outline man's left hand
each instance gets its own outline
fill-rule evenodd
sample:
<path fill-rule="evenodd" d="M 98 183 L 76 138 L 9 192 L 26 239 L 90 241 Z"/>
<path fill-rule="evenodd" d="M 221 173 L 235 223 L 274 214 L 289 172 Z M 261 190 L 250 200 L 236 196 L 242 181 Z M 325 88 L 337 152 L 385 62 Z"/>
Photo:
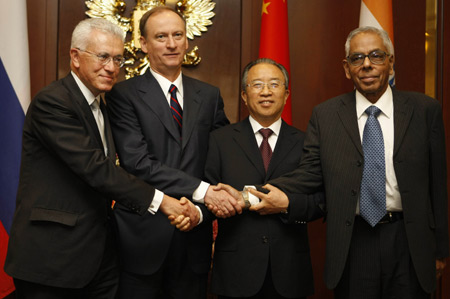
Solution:
<path fill-rule="evenodd" d="M 189 231 L 199 224 L 200 218 L 199 212 L 195 205 L 185 197 L 183 197 L 179 200 L 181 205 L 185 206 L 186 210 L 183 214 L 177 215 L 169 215 L 168 218 L 172 225 L 176 226 L 180 231 Z"/>
<path fill-rule="evenodd" d="M 289 201 L 287 195 L 282 191 L 274 186 L 270 185 L 271 184 L 267 184 L 262 187 L 270 191 L 266 194 L 265 194 L 256 190 L 252 188 L 248 188 L 247 190 L 254 195 L 260 198 L 260 203 L 253 205 L 249 208 L 250 211 L 254 211 L 262 215 L 275 214 L 283 212 L 286 212 L 289 205 Z"/>

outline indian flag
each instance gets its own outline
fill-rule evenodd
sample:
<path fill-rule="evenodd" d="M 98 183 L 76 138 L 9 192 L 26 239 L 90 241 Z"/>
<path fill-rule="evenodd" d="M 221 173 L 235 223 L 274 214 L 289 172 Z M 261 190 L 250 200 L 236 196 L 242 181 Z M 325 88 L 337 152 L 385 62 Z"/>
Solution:
<path fill-rule="evenodd" d="M 367 26 L 371 26 L 376 28 L 383 29 L 388 33 L 391 40 L 394 45 L 393 15 L 392 10 L 392 0 L 361 0 L 360 18 L 359 25 L 360 27 Z M 389 77 L 389 82 L 391 86 L 395 86 L 395 72 Z"/>

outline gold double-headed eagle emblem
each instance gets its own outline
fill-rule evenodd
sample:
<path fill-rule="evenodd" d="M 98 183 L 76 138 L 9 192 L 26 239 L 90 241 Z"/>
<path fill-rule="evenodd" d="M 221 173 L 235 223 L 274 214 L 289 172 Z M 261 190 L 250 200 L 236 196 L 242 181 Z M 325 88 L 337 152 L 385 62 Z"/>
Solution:
<path fill-rule="evenodd" d="M 126 58 L 125 66 L 125 73 L 126 79 L 145 73 L 149 66 L 149 62 L 147 56 L 141 51 L 139 40 L 140 35 L 139 26 L 139 22 L 143 14 L 147 11 L 157 6 L 166 5 L 171 5 L 185 17 L 186 23 L 186 34 L 189 39 L 193 40 L 195 36 L 201 36 L 202 32 L 208 31 L 206 27 L 212 25 L 211 19 L 215 14 L 213 10 L 216 4 L 210 0 L 136 0 L 137 3 L 132 12 L 131 19 L 123 16 L 126 6 L 125 2 L 118 0 L 87 0 L 85 2 L 88 9 L 85 13 L 92 18 L 104 18 L 118 25 L 123 29 L 125 33 L 131 33 L 131 39 L 125 43 L 124 57 Z M 198 47 L 196 46 L 185 55 L 183 65 L 196 65 L 202 60 L 198 53 Z"/>

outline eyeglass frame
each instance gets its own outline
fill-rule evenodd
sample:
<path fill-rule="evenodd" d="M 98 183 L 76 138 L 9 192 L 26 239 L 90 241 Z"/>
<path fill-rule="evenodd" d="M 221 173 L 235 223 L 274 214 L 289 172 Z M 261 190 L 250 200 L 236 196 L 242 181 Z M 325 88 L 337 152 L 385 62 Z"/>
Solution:
<path fill-rule="evenodd" d="M 117 67 L 121 68 L 124 66 L 125 62 L 126 59 L 122 56 L 117 56 L 114 57 L 107 53 L 103 54 L 100 54 L 78 48 L 76 48 L 77 50 L 96 56 L 99 62 L 104 66 L 106 65 L 112 60 L 114 65 Z M 120 61 L 115 60 L 120 58 L 118 57 L 122 57 L 120 59 Z"/>
<path fill-rule="evenodd" d="M 246 85 L 248 87 L 250 87 L 255 90 L 259 92 L 263 91 L 266 86 L 267 86 L 268 90 L 274 91 L 279 90 L 281 89 L 278 89 L 282 86 L 284 86 L 285 89 L 287 89 L 286 85 L 279 80 L 278 79 L 276 80 L 271 80 L 271 82 L 264 83 L 264 82 L 257 80 L 253 81 L 253 82 Z M 278 84 L 278 86 L 274 88 L 269 85 L 274 83 Z M 263 85 L 259 88 L 258 88 L 254 86 L 256 84 L 260 84 Z"/>
<path fill-rule="evenodd" d="M 376 65 L 381 65 L 387 60 L 385 59 L 389 57 L 392 55 L 384 51 L 379 50 L 375 50 L 373 51 L 372 51 L 368 54 L 358 53 L 354 53 L 350 55 L 347 56 L 346 59 L 349 64 L 353 66 L 358 67 L 364 64 L 365 59 L 368 58 L 370 62 Z M 385 56 L 384 57 L 383 61 L 377 62 L 372 61 L 371 56 L 369 56 L 374 54 L 375 53 L 381 53 Z M 363 56 L 363 59 L 362 59 L 360 64 L 354 64 L 350 61 L 350 57 L 354 55 L 359 55 Z"/>

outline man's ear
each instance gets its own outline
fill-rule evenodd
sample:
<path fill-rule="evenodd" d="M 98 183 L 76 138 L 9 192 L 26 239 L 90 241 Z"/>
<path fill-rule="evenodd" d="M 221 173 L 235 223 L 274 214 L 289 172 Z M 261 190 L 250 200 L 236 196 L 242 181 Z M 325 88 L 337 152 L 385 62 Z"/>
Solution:
<path fill-rule="evenodd" d="M 246 106 L 247 106 L 247 95 L 245 91 L 241 91 L 241 97 L 243 100 Z"/>
<path fill-rule="evenodd" d="M 351 78 L 350 71 L 350 67 L 348 63 L 347 59 L 343 59 L 343 61 L 342 62 L 346 77 L 346 78 L 350 80 Z"/>
<path fill-rule="evenodd" d="M 140 45 L 143 52 L 147 54 L 148 52 L 146 39 L 142 36 L 140 36 L 139 41 L 140 41 Z"/>
<path fill-rule="evenodd" d="M 80 57 L 79 50 L 75 48 L 71 48 L 70 51 L 70 56 L 72 64 L 77 68 L 79 68 L 80 64 Z"/>

